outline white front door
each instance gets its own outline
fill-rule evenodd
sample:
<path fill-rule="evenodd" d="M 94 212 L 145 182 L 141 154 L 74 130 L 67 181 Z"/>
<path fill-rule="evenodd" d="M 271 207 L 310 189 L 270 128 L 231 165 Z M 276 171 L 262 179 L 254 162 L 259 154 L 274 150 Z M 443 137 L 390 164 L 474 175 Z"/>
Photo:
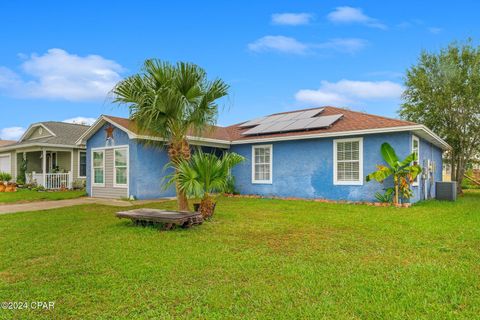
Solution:
<path fill-rule="evenodd" d="M 11 157 L 8 153 L 7 155 L 0 155 L 0 172 L 5 172 L 11 174 Z"/>

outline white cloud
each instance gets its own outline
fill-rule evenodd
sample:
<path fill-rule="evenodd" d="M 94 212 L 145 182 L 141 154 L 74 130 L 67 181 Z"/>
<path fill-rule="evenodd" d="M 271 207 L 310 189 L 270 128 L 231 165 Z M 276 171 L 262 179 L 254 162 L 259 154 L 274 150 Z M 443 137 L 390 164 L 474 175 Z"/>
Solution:
<path fill-rule="evenodd" d="M 387 29 L 386 25 L 382 24 L 376 19 L 370 17 L 363 13 L 362 9 L 346 6 L 337 7 L 337 8 L 326 16 L 332 22 L 340 24 L 351 24 L 356 23 L 365 25 L 370 27 L 382 29 Z"/>
<path fill-rule="evenodd" d="M 354 53 L 362 49 L 368 44 L 366 40 L 354 38 L 342 38 L 332 39 L 322 43 L 307 43 L 299 41 L 294 38 L 282 36 L 265 36 L 253 42 L 248 45 L 249 50 L 256 52 L 275 52 L 304 55 L 308 53 L 312 53 L 316 50 L 322 50 L 331 49 L 339 52 Z"/>
<path fill-rule="evenodd" d="M 282 25 L 292 25 L 290 26 L 304 25 L 309 24 L 311 20 L 313 17 L 311 14 L 307 13 L 275 13 L 277 14 L 272 14 L 272 22 L 273 24 Z"/>
<path fill-rule="evenodd" d="M 395 99 L 399 99 L 403 91 L 403 87 L 399 84 L 391 81 L 356 81 L 344 79 L 337 82 L 322 81 L 320 88 L 316 90 L 308 89 L 303 89 L 298 91 L 295 96 L 297 101 L 306 102 L 316 105 L 341 105 L 353 103 L 359 100 Z"/>
<path fill-rule="evenodd" d="M 312 46 L 319 48 L 332 49 L 341 52 L 354 53 L 362 49 L 368 44 L 366 40 L 355 38 L 335 38 L 337 39 L 332 39 L 326 42 L 317 44 Z"/>
<path fill-rule="evenodd" d="M 298 41 L 293 38 L 282 36 L 265 36 L 249 44 L 248 47 L 251 51 L 258 52 L 276 51 L 278 52 L 296 54 L 305 54 L 308 49 L 308 45 Z"/>
<path fill-rule="evenodd" d="M 10 128 L 6 128 L 0 129 L 0 139 L 7 140 L 17 140 L 22 136 L 26 129 L 22 127 L 8 127 Z"/>
<path fill-rule="evenodd" d="M 50 49 L 44 55 L 31 54 L 21 65 L 23 76 L 5 67 L 0 67 L 0 91 L 21 98 L 40 98 L 59 99 L 72 101 L 93 100 L 104 99 L 108 93 L 121 78 L 120 73 L 125 69 L 113 60 L 109 60 L 97 55 L 80 56 L 69 53 L 61 49 Z"/>
<path fill-rule="evenodd" d="M 433 34 L 438 34 L 442 32 L 443 30 L 442 28 L 434 27 L 430 27 L 429 26 L 428 31 Z"/>
<path fill-rule="evenodd" d="M 80 117 L 76 117 L 64 120 L 63 122 L 69 123 L 80 124 L 91 125 L 98 119 L 89 117 L 84 117 L 78 116 Z"/>

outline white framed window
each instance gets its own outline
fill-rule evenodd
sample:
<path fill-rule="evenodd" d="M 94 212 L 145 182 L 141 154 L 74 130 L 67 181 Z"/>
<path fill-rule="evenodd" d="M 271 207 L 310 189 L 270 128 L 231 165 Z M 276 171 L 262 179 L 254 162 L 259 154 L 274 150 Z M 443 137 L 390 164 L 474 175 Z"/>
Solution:
<path fill-rule="evenodd" d="M 272 184 L 273 162 L 273 145 L 256 145 L 252 147 L 252 183 L 257 184 Z"/>
<path fill-rule="evenodd" d="M 129 149 L 125 148 L 114 149 L 114 187 L 128 187 L 128 150 Z"/>
<path fill-rule="evenodd" d="M 99 150 L 97 151 L 92 151 L 92 168 L 93 186 L 97 186 L 104 187 L 105 185 L 105 151 L 103 150 Z"/>
<path fill-rule="evenodd" d="M 84 151 L 79 151 L 78 154 L 78 177 L 81 178 L 86 178 L 87 168 L 87 153 Z"/>
<path fill-rule="evenodd" d="M 416 155 L 417 160 L 416 160 L 411 164 L 418 165 L 420 162 L 420 157 L 419 159 L 420 153 L 420 141 L 418 137 L 414 135 L 412 135 L 412 153 L 415 153 Z M 420 175 L 418 175 L 411 185 L 416 186 L 418 186 L 419 182 L 419 179 Z"/>
<path fill-rule="evenodd" d="M 363 185 L 363 138 L 353 138 L 351 139 L 337 139 L 333 141 L 333 154 L 334 160 L 333 167 L 334 185 Z"/>

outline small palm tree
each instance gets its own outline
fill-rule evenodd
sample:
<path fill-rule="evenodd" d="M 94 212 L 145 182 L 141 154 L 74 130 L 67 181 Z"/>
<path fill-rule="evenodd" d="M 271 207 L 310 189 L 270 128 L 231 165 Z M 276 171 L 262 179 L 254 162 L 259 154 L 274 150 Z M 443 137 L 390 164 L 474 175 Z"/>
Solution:
<path fill-rule="evenodd" d="M 181 62 L 174 65 L 155 59 L 145 61 L 142 71 L 125 79 L 116 85 L 113 90 L 114 102 L 127 105 L 130 111 L 130 118 L 134 120 L 139 130 L 149 135 L 154 135 L 165 139 L 170 160 L 176 171 L 181 162 L 190 158 L 190 147 L 186 134 L 198 134 L 212 127 L 216 122 L 218 111 L 217 99 L 227 96 L 229 86 L 220 79 L 208 80 L 205 70 L 194 64 Z M 188 203 L 185 193 L 176 182 L 177 199 L 179 210 L 188 211 Z"/>
<path fill-rule="evenodd" d="M 413 195 L 410 186 L 411 184 L 422 171 L 421 167 L 417 164 L 411 164 L 418 159 L 415 153 L 410 154 L 402 161 L 400 161 L 391 145 L 387 143 L 383 143 L 381 147 L 381 153 L 384 160 L 390 166 L 377 165 L 378 170 L 366 176 L 366 181 L 375 180 L 381 183 L 392 175 L 393 179 L 394 189 L 393 198 L 394 204 L 398 204 L 400 195 L 404 198 L 409 198 Z"/>
<path fill-rule="evenodd" d="M 200 211 L 203 216 L 207 218 L 213 214 L 213 210 L 215 205 L 212 194 L 215 193 L 223 192 L 227 189 L 232 168 L 245 160 L 244 157 L 235 153 L 226 153 L 219 157 L 214 154 L 198 151 L 192 155 L 191 160 L 183 160 L 177 165 L 177 169 L 175 173 L 167 177 L 168 181 L 167 185 L 177 182 L 181 191 L 192 197 L 201 198 Z"/>

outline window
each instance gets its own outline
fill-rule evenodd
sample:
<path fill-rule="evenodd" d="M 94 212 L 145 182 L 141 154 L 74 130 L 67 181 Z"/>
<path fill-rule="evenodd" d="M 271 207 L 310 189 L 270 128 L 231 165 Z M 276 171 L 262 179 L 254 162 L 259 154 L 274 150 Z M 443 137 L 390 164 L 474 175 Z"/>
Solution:
<path fill-rule="evenodd" d="M 273 157 L 272 150 L 272 145 L 261 145 L 257 146 L 252 146 L 252 183 L 257 183 L 272 184 L 272 161 Z"/>
<path fill-rule="evenodd" d="M 354 139 L 348 139 L 334 140 L 334 185 L 363 185 L 363 138 L 356 138 Z"/>
<path fill-rule="evenodd" d="M 105 173 L 104 169 L 105 165 L 104 152 L 103 150 L 101 151 L 94 151 L 92 156 L 93 160 L 93 185 L 100 186 L 105 186 L 105 181 L 104 179 Z"/>
<path fill-rule="evenodd" d="M 414 161 L 413 164 L 419 164 L 419 157 L 420 145 L 419 138 L 415 136 L 412 136 L 412 153 L 415 153 L 417 160 Z M 418 175 L 415 180 L 414 180 L 412 185 L 414 186 L 418 186 L 419 180 L 420 175 Z"/>
<path fill-rule="evenodd" d="M 114 157 L 114 178 L 115 184 L 113 184 L 117 187 L 126 187 L 128 183 L 128 154 L 127 149 L 115 149 L 114 152 L 115 152 Z"/>
<path fill-rule="evenodd" d="M 85 179 L 86 175 L 87 166 L 86 161 L 87 157 L 86 156 L 86 152 L 80 151 L 79 154 L 79 172 L 78 176 Z"/>

